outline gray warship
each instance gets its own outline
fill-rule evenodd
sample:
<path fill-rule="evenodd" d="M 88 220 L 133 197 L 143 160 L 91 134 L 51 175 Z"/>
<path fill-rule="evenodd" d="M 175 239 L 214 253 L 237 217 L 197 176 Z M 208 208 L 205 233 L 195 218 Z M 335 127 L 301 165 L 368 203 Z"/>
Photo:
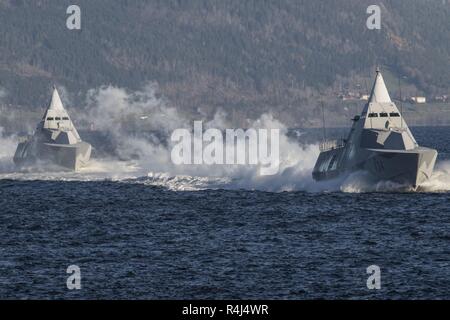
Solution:
<path fill-rule="evenodd" d="M 76 129 L 62 103 L 56 87 L 54 87 L 50 103 L 42 119 L 38 125 L 34 134 L 19 142 L 13 159 L 15 164 L 19 166 L 32 165 L 37 163 L 54 164 L 75 171 L 86 165 L 90 158 L 92 148 L 89 143 L 82 141 Z"/>
<path fill-rule="evenodd" d="M 393 181 L 416 190 L 421 184 L 431 177 L 437 157 L 437 150 L 419 146 L 395 104 L 391 100 L 380 70 L 377 68 L 375 81 L 368 101 L 360 115 L 355 116 L 351 130 L 345 140 L 324 141 L 320 146 L 320 153 L 312 173 L 314 180 L 318 181 L 337 178 L 342 175 L 361 170 L 369 172 L 372 176 L 381 181 Z"/>

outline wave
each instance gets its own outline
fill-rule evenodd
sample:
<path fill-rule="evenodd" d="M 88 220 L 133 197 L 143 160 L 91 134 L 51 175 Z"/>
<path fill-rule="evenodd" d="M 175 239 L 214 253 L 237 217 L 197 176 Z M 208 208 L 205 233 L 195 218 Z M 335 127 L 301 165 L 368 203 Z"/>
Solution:
<path fill-rule="evenodd" d="M 404 186 L 388 181 L 375 181 L 366 172 L 356 172 L 338 179 L 322 182 L 314 182 L 311 174 L 319 152 L 318 144 L 305 144 L 301 142 L 304 132 L 296 131 L 294 137 L 288 136 L 286 126 L 277 120 L 270 114 L 264 114 L 255 120 L 247 120 L 246 127 L 252 128 L 280 129 L 280 169 L 278 174 L 270 176 L 260 176 L 258 166 L 226 165 L 174 165 L 171 160 L 171 149 L 167 142 L 162 140 L 156 135 L 141 137 L 128 133 L 129 126 L 137 128 L 145 127 L 168 136 L 173 129 L 187 127 L 193 124 L 174 108 L 166 105 L 164 100 L 156 98 L 155 89 L 151 84 L 141 90 L 131 93 L 122 88 L 104 87 L 90 91 L 88 97 L 89 114 L 80 114 L 75 118 L 100 119 L 94 126 L 114 140 L 116 154 L 122 159 L 140 159 L 123 161 L 112 158 L 92 159 L 88 166 L 77 172 L 67 172 L 57 168 L 39 167 L 16 170 L 12 160 L 18 141 L 17 136 L 5 136 L 0 127 L 0 179 L 25 180 L 90 181 L 110 180 L 125 183 L 141 183 L 147 185 L 161 186 L 173 190 L 233 189 L 258 190 L 274 192 L 293 191 L 318 192 L 344 192 L 348 193 L 409 191 Z M 431 179 L 423 185 L 422 191 L 428 192 L 450 191 L 450 162 L 439 162 Z M 210 121 L 205 121 L 204 128 L 234 128 L 226 113 L 219 110 Z M 137 119 L 135 123 L 127 123 L 128 119 Z"/>
<path fill-rule="evenodd" d="M 175 191 L 192 191 L 212 189 L 240 190 L 238 189 L 266 191 L 271 192 L 300 191 L 317 193 L 322 192 L 364 193 L 373 192 L 410 192 L 414 190 L 403 185 L 390 181 L 376 181 L 369 173 L 361 171 L 333 180 L 321 182 L 316 182 L 311 178 L 312 166 L 303 160 L 293 166 L 283 168 L 278 175 L 270 176 L 258 176 L 256 167 L 229 168 L 216 168 L 216 173 L 211 166 L 193 166 L 190 170 L 193 174 L 186 174 L 163 171 L 154 171 L 148 163 L 137 161 L 122 161 L 110 159 L 92 159 L 88 166 L 77 172 L 30 168 L 17 171 L 12 164 L 6 165 L 7 171 L 3 170 L 5 167 L 3 162 L 0 179 L 5 179 L 27 181 L 37 180 L 60 181 L 114 181 L 124 183 L 135 183 L 166 188 Z M 450 161 L 445 161 L 437 164 L 433 177 L 421 186 L 419 192 L 445 192 L 450 191 Z M 317 151 L 311 151 L 317 147 L 313 145 L 304 148 L 305 154 L 311 153 L 315 155 Z M 208 168 L 210 172 L 207 176 L 204 173 Z"/>

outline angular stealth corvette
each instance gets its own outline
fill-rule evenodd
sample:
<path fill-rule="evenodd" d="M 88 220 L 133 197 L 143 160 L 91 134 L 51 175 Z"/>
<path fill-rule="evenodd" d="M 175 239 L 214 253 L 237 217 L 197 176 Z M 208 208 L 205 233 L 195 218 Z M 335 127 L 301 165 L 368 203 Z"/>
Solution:
<path fill-rule="evenodd" d="M 34 135 L 19 143 L 13 159 L 16 165 L 31 165 L 37 161 L 45 162 L 49 162 L 75 171 L 87 164 L 90 158 L 92 148 L 90 144 L 82 141 L 67 112 L 64 108 L 56 88 L 54 88 L 51 101 L 41 121 L 38 125 Z"/>
<path fill-rule="evenodd" d="M 347 139 L 340 141 L 326 141 L 321 146 L 321 151 L 312 173 L 315 180 L 322 180 L 335 178 L 343 174 L 360 170 L 367 171 L 380 180 L 388 180 L 409 186 L 416 189 L 425 181 L 431 177 L 437 157 L 437 150 L 419 146 L 416 141 L 396 106 L 391 100 L 381 73 L 377 70 L 375 82 L 368 102 L 365 106 L 361 115 L 354 118 L 354 122 Z"/>

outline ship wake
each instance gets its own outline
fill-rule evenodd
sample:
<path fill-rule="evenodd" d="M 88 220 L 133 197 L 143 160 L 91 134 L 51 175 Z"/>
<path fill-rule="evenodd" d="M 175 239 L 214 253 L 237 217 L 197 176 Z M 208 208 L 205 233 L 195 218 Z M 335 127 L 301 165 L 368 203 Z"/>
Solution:
<path fill-rule="evenodd" d="M 422 184 L 416 191 L 410 186 L 401 184 L 391 181 L 378 181 L 372 176 L 369 173 L 362 171 L 355 172 L 347 176 L 342 183 L 340 190 L 347 193 L 358 193 L 381 192 L 421 192 L 430 193 L 446 192 L 450 191 L 450 161 L 446 160 L 437 163 L 435 169 L 430 179 Z"/>
<path fill-rule="evenodd" d="M 283 163 L 278 174 L 271 176 L 261 176 L 257 166 L 219 166 L 197 165 L 177 167 L 165 161 L 166 157 L 160 155 L 158 159 L 130 160 L 124 161 L 111 158 L 92 159 L 88 165 L 77 172 L 67 171 L 57 167 L 52 168 L 36 166 L 18 171 L 11 160 L 16 141 L 15 137 L 3 137 L 0 142 L 4 146 L 9 146 L 11 153 L 7 153 L 7 148 L 3 148 L 0 157 L 0 179 L 21 180 L 82 181 L 116 181 L 122 183 L 134 183 L 167 188 L 174 191 L 191 191 L 211 189 L 238 190 L 256 190 L 272 192 L 298 191 L 311 192 L 333 192 L 356 193 L 381 192 L 413 192 L 412 188 L 390 181 L 376 181 L 369 173 L 361 171 L 329 181 L 316 182 L 312 179 L 311 175 L 315 160 L 319 152 L 319 146 L 314 144 L 300 146 L 295 142 L 290 142 L 280 149 L 280 156 L 287 155 L 290 160 Z M 430 180 L 424 183 L 418 192 L 445 192 L 450 191 L 450 161 L 437 162 L 435 171 Z M 168 154 L 169 150 L 158 148 Z"/>
<path fill-rule="evenodd" d="M 105 87 L 90 92 L 88 107 L 89 113 L 79 114 L 74 118 L 101 119 L 95 125 L 98 130 L 112 137 L 116 145 L 116 155 L 93 158 L 87 166 L 76 172 L 61 170 L 57 168 L 26 168 L 18 172 L 12 161 L 18 140 L 17 136 L 5 136 L 0 127 L 0 179 L 27 180 L 82 181 L 117 181 L 121 183 L 134 183 L 167 188 L 171 190 L 182 191 L 212 189 L 243 190 L 257 190 L 273 192 L 295 191 L 312 192 L 346 192 L 350 193 L 373 192 L 404 192 L 406 187 L 387 181 L 375 181 L 366 172 L 356 172 L 351 175 L 328 181 L 316 182 L 312 179 L 312 170 L 320 151 L 318 144 L 302 143 L 303 135 L 298 133 L 297 137 L 288 136 L 287 128 L 270 114 L 265 114 L 248 123 L 248 127 L 280 129 L 280 165 L 278 174 L 267 176 L 261 176 L 258 166 L 228 165 L 213 166 L 207 165 L 174 165 L 171 160 L 171 147 L 158 136 L 141 136 L 129 133 L 126 123 L 117 123 L 117 119 L 122 118 L 127 119 L 136 114 L 151 122 L 145 123 L 154 130 L 168 136 L 175 128 L 188 128 L 193 124 L 175 109 L 167 106 L 155 96 L 153 86 L 148 86 L 139 91 L 130 93 L 121 88 Z M 450 162 L 437 163 L 435 172 L 430 180 L 424 184 L 422 192 L 450 191 Z M 233 128 L 226 113 L 218 111 L 211 121 L 205 121 L 205 128 Z M 148 119 L 142 115 L 149 115 Z"/>

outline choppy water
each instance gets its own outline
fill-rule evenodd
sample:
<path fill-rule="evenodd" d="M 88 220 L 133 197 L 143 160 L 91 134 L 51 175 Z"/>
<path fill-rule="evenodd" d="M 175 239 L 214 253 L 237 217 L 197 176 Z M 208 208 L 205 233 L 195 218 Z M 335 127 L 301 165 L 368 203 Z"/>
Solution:
<path fill-rule="evenodd" d="M 440 156 L 436 174 L 422 192 L 395 192 L 395 186 L 387 182 L 373 186 L 360 174 L 334 185 L 317 185 L 309 178 L 311 164 L 299 171 L 291 169 L 271 179 L 259 180 L 248 174 L 214 177 L 171 174 L 151 170 L 139 163 L 94 161 L 91 168 L 77 174 L 52 172 L 18 173 L 8 167 L 0 176 L 0 298 L 137 298 L 218 299 L 227 298 L 268 299 L 355 298 L 370 299 L 424 298 L 435 299 L 450 298 L 450 219 L 449 212 L 450 166 L 447 162 L 450 147 L 448 140 L 450 128 L 417 128 L 412 130 L 420 144 L 438 148 Z M 81 268 L 82 290 L 69 291 L 66 287 L 66 267 L 74 264 Z M 379 291 L 368 290 L 366 268 L 374 264 L 380 266 L 382 287 Z"/>

